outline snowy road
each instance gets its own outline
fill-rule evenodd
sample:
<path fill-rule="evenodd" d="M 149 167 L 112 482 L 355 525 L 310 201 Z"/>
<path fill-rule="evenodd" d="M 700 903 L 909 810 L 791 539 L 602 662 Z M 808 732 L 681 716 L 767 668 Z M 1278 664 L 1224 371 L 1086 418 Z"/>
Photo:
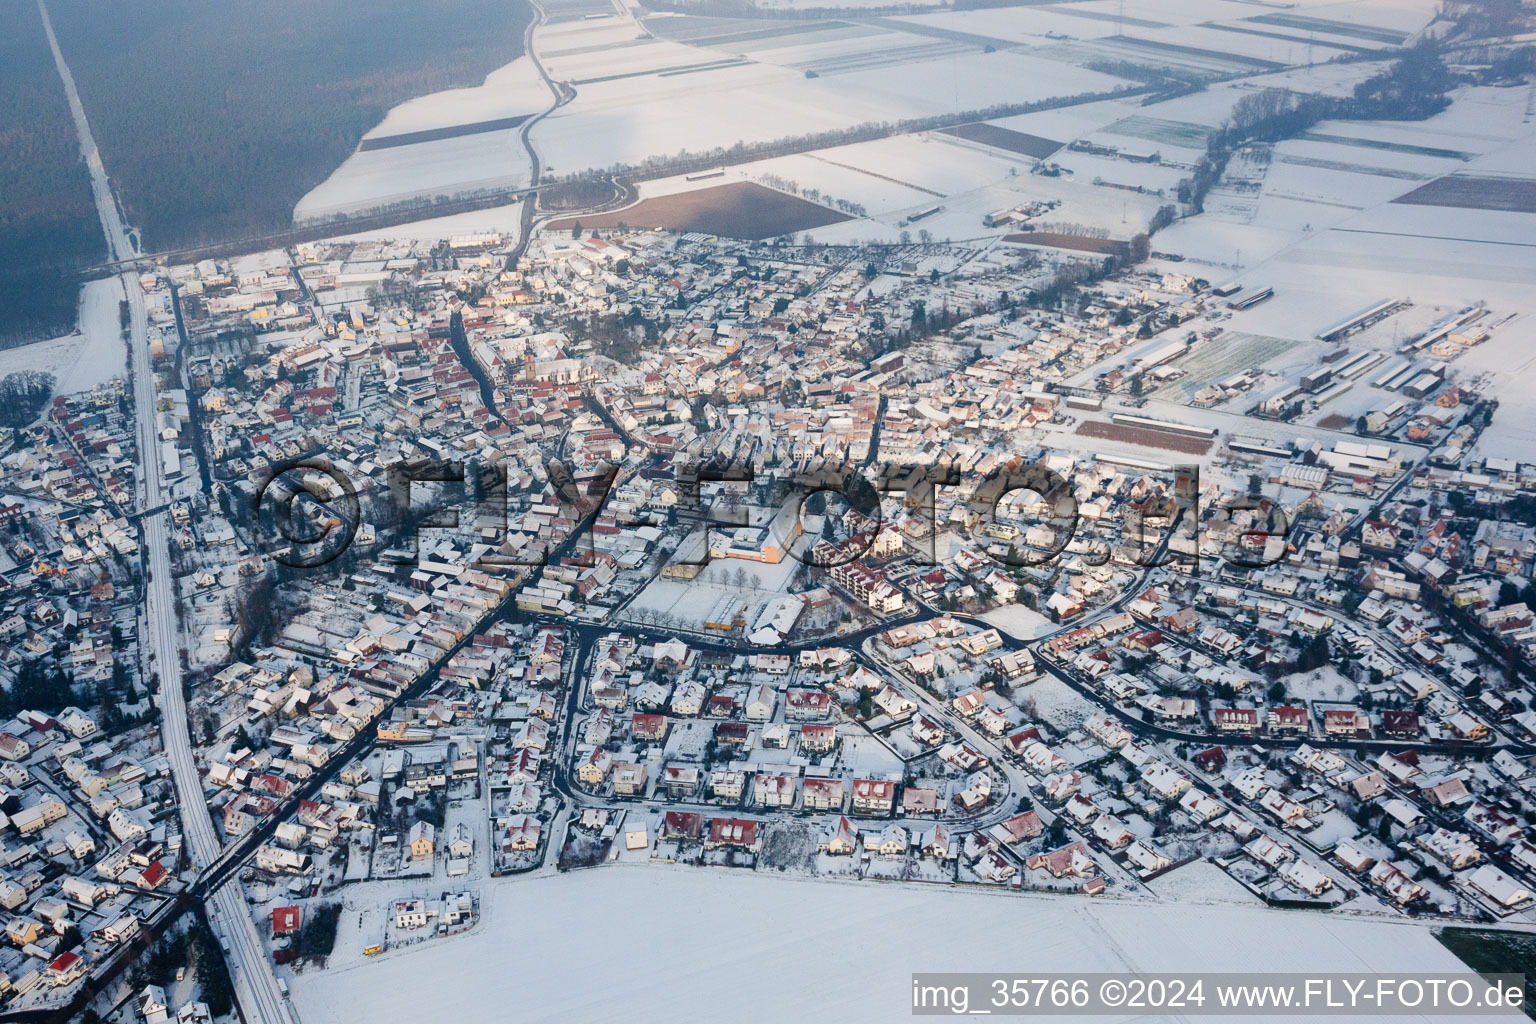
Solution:
<path fill-rule="evenodd" d="M 158 679 L 164 744 L 171 766 L 189 855 L 197 867 L 216 858 L 221 845 L 215 832 L 192 751 L 186 716 L 165 511 L 143 517 L 142 544 L 146 577 L 143 638 Z M 209 922 L 228 957 L 237 998 L 246 1021 L 264 1024 L 286 1024 L 298 1020 L 280 989 L 237 882 L 217 890 L 207 902 Z M 155 382 L 151 364 L 144 296 L 135 271 L 129 270 L 121 276 L 130 311 L 130 364 L 138 432 L 138 454 L 142 509 L 163 506 L 169 498 L 161 471 L 155 416 Z M 71 74 L 57 42 L 44 0 L 38 0 L 40 15 L 69 102 L 112 261 L 135 257 Z"/>

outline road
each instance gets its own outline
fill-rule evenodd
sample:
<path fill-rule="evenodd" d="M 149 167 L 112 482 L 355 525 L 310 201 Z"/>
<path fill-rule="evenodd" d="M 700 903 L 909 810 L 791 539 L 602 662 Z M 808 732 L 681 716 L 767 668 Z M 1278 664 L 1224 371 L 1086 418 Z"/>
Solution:
<path fill-rule="evenodd" d="M 162 474 L 155 416 L 155 380 L 151 363 L 144 295 L 132 268 L 120 276 L 130 312 L 130 363 L 136 419 L 141 509 L 163 509 L 141 518 L 141 546 L 146 581 L 140 647 L 158 678 L 163 740 L 173 776 L 187 852 L 196 867 L 216 859 L 220 848 L 192 750 L 186 714 L 165 506 L 169 497 Z M 245 1021 L 275 1024 L 297 1021 L 279 986 L 238 884 L 222 886 L 207 899 L 209 923 L 226 952 L 237 999 Z M 70 71 L 56 39 L 44 0 L 38 0 L 39 13 L 67 96 L 111 259 L 126 260 L 137 254 L 125 228 Z"/>

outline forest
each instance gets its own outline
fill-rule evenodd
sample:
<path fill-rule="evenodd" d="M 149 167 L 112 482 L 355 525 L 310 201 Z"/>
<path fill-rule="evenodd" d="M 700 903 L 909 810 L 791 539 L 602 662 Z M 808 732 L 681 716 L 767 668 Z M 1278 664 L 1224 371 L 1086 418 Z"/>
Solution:
<path fill-rule="evenodd" d="M 49 12 L 128 222 L 140 228 L 145 252 L 274 232 L 289 226 L 294 204 L 345 160 L 392 106 L 421 94 L 474 84 L 519 55 L 531 10 L 523 0 L 377 0 L 364 4 L 283 0 L 248 5 L 219 0 L 143 0 L 130 4 L 104 4 L 90 0 L 50 0 Z"/>
<path fill-rule="evenodd" d="M 79 287 L 76 275 L 80 267 L 103 259 L 105 244 L 90 192 L 89 181 L 64 93 L 35 4 L 13 4 L 5 31 L 0 37 L 0 171 L 0 285 L 0 349 L 26 341 L 68 333 L 75 325 Z"/>

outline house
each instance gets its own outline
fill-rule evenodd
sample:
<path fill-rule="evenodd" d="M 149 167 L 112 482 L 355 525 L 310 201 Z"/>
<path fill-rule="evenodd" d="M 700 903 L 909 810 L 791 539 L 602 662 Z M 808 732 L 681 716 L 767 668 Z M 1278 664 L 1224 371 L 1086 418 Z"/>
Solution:
<path fill-rule="evenodd" d="M 788 807 L 793 805 L 795 798 L 795 779 L 785 775 L 768 775 L 764 774 L 754 777 L 753 790 L 754 801 L 759 805 L 765 807 Z"/>
<path fill-rule="evenodd" d="M 954 800 L 964 811 L 972 811 L 986 804 L 991 797 L 991 780 L 987 772 L 981 771 L 975 773 L 968 777 L 966 787 L 955 795 Z"/>
<path fill-rule="evenodd" d="M 280 906 L 273 908 L 271 918 L 271 935 L 275 938 L 296 934 L 300 929 L 302 921 L 302 909 L 297 906 Z"/>
<path fill-rule="evenodd" d="M 456 859 L 467 858 L 473 856 L 473 833 L 465 822 L 457 822 L 450 831 L 447 852 L 448 857 Z"/>
<path fill-rule="evenodd" d="M 979 690 L 972 690 L 954 697 L 951 703 L 955 711 L 963 717 L 971 717 L 977 714 L 985 705 L 985 695 Z"/>
<path fill-rule="evenodd" d="M 991 829 L 990 833 L 1000 841 L 1009 844 L 1023 843 L 1044 834 L 1044 827 L 1037 812 L 1032 810 L 1000 822 Z"/>
<path fill-rule="evenodd" d="M 1227 810 L 1222 803 L 1209 795 L 1194 789 L 1189 789 L 1179 799 L 1179 807 L 1193 817 L 1197 823 L 1205 823 L 1221 815 Z"/>
<path fill-rule="evenodd" d="M 1405 905 L 1428 895 L 1427 890 L 1416 882 L 1402 869 L 1388 861 L 1381 861 L 1371 868 L 1368 875 L 1369 882 L 1378 887 L 1399 904 Z"/>
<path fill-rule="evenodd" d="M 1054 878 L 1072 876 L 1085 877 L 1097 873 L 1097 867 L 1085 845 L 1080 840 L 1052 851 L 1034 854 L 1026 858 L 1025 865 L 1031 870 L 1045 870 Z"/>
<path fill-rule="evenodd" d="M 1266 835 L 1260 834 L 1244 847 L 1243 852 L 1256 861 L 1272 869 L 1276 868 L 1295 857 L 1293 852 Z"/>
<path fill-rule="evenodd" d="M 857 832 L 853 829 L 846 816 L 841 816 L 836 824 L 818 843 L 818 848 L 830 855 L 851 855 L 858 846 Z"/>
<path fill-rule="evenodd" d="M 1284 705 L 1273 705 L 1268 710 L 1265 722 L 1270 733 L 1285 733 L 1308 734 L 1310 726 L 1310 718 L 1306 706 Z"/>
<path fill-rule="evenodd" d="M 1164 870 L 1172 864 L 1171 860 L 1144 840 L 1138 840 L 1126 850 L 1126 860 L 1140 869 L 1143 878 Z"/>
<path fill-rule="evenodd" d="M 1103 712 L 1099 712 L 1089 718 L 1085 724 L 1086 731 L 1105 747 L 1116 750 L 1131 740 L 1131 734 L 1121 723 Z"/>
<path fill-rule="evenodd" d="M 827 725 L 808 725 L 801 726 L 799 742 L 801 749 L 808 753 L 826 753 L 832 751 L 836 744 L 837 733 L 835 727 Z"/>
<path fill-rule="evenodd" d="M 166 995 L 164 989 L 160 986 L 151 984 L 146 986 L 138 995 L 137 1007 L 139 1012 L 147 1024 L 164 1024 L 169 1015 L 169 1007 L 166 1001 Z"/>
<path fill-rule="evenodd" d="M 932 816 L 937 812 L 938 804 L 938 791 L 932 788 L 912 786 L 908 786 L 903 790 L 902 799 L 902 814 L 908 816 Z"/>
<path fill-rule="evenodd" d="M 716 770 L 711 773 L 709 787 L 712 795 L 718 799 L 729 800 L 738 800 L 744 792 L 746 777 L 745 772 L 730 770 Z"/>
<path fill-rule="evenodd" d="M 87 970 L 87 962 L 77 953 L 70 951 L 62 954 L 50 961 L 45 971 L 45 977 L 48 984 L 54 987 L 63 987 L 71 984 L 83 977 Z"/>
<path fill-rule="evenodd" d="M 853 784 L 852 797 L 852 809 L 856 814 L 877 815 L 890 813 L 894 806 L 895 783 L 889 781 L 869 779 L 856 779 Z"/>
<path fill-rule="evenodd" d="M 699 768 L 691 765 L 669 764 L 663 768 L 662 785 L 668 794 L 675 799 L 690 797 L 697 792 L 701 776 Z"/>
<path fill-rule="evenodd" d="M 1210 711 L 1213 725 L 1218 732 L 1251 735 L 1258 731 L 1260 722 L 1258 710 L 1251 708 L 1213 707 Z"/>
<path fill-rule="evenodd" d="M 1508 910 L 1528 902 L 1532 897 L 1532 892 L 1510 876 L 1491 865 L 1482 865 L 1467 880 L 1467 885 Z"/>
<path fill-rule="evenodd" d="M 537 849 L 541 838 L 542 826 L 539 820 L 527 814 L 517 814 L 504 819 L 498 819 L 498 826 L 501 830 L 501 848 L 504 853 L 531 851 Z"/>
<path fill-rule="evenodd" d="M 1153 794 L 1166 800 L 1176 799 L 1191 787 L 1191 780 L 1172 766 L 1154 761 L 1142 770 L 1141 781 Z"/>
<path fill-rule="evenodd" d="M 844 783 L 839 779 L 806 778 L 802 785 L 802 801 L 804 809 L 824 811 L 841 810 L 844 798 Z"/>
<path fill-rule="evenodd" d="M 434 855 L 436 831 L 435 827 L 430 823 L 425 821 L 417 821 L 409 830 L 407 836 L 407 845 L 410 850 L 412 858 L 418 860 L 430 858 Z"/>
<path fill-rule="evenodd" d="M 978 876 L 986 880 L 999 883 L 1005 883 L 1015 874 L 1017 870 L 1014 864 L 995 850 L 989 849 L 971 866 Z"/>
<path fill-rule="evenodd" d="M 393 908 L 395 928 L 402 930 L 412 930 L 425 927 L 436 914 L 422 898 L 395 901 Z"/>
<path fill-rule="evenodd" d="M 0 732 L 0 758 L 10 761 L 20 761 L 28 757 L 31 751 L 30 744 L 9 732 Z"/>
<path fill-rule="evenodd" d="M 1130 844 L 1135 838 L 1134 834 L 1119 820 L 1108 814 L 1102 814 L 1093 820 L 1092 833 L 1111 850 L 1118 850 Z"/>
<path fill-rule="evenodd" d="M 946 733 L 943 728 L 924 715 L 918 715 L 913 718 L 910 729 L 915 740 L 928 746 L 935 746 L 943 742 Z"/>
<path fill-rule="evenodd" d="M 648 782 L 648 771 L 646 765 L 626 762 L 615 762 L 612 767 L 613 790 L 616 795 L 631 796 L 644 796 Z"/>
<path fill-rule="evenodd" d="M 592 751 L 582 762 L 578 767 L 577 774 L 579 781 L 584 785 L 590 788 L 597 788 L 606 779 L 613 764 L 613 757 L 605 750 L 600 748 Z"/>
<path fill-rule="evenodd" d="M 1460 870 L 1480 861 L 1482 857 L 1481 850 L 1470 836 L 1441 827 L 1418 836 L 1415 840 L 1416 844 L 1454 870 Z"/>
<path fill-rule="evenodd" d="M 664 741 L 668 730 L 668 720 L 664 715 L 656 714 L 637 713 L 632 716 L 631 723 L 631 734 L 636 740 L 655 741 Z"/>
<path fill-rule="evenodd" d="M 1355 709 L 1345 709 L 1331 708 L 1324 711 L 1324 733 L 1330 736 L 1370 736 L 1370 718 L 1365 712 Z"/>
<path fill-rule="evenodd" d="M 910 847 L 910 836 L 906 829 L 893 823 L 878 833 L 872 833 L 865 836 L 864 845 L 866 850 L 870 850 L 883 857 L 895 857 L 904 856 Z"/>
<path fill-rule="evenodd" d="M 1283 881 L 1302 892 L 1315 897 L 1331 887 L 1333 882 L 1327 875 L 1308 862 L 1299 858 L 1283 864 L 1275 873 Z"/>
<path fill-rule="evenodd" d="M 662 829 L 662 838 L 667 840 L 696 841 L 701 838 L 703 831 L 703 817 L 698 813 L 669 811 L 664 814 Z"/>
<path fill-rule="evenodd" d="M 800 722 L 805 721 L 818 721 L 826 717 L 831 707 L 831 696 L 824 691 L 804 689 L 790 689 L 786 697 L 786 718 L 790 721 Z"/>
<path fill-rule="evenodd" d="M 749 694 L 745 709 L 745 718 L 750 721 L 766 721 L 772 718 L 776 705 L 776 694 L 773 688 L 765 684 L 761 684 L 752 688 Z"/>
<path fill-rule="evenodd" d="M 904 696 L 888 685 L 875 692 L 872 702 L 879 711 L 894 720 L 903 720 L 918 708 L 915 702 Z"/>
<path fill-rule="evenodd" d="M 760 847 L 760 839 L 759 832 L 760 822 L 748 819 L 716 818 L 711 820 L 709 834 L 704 843 L 704 849 L 731 848 L 740 849 L 755 853 Z"/>

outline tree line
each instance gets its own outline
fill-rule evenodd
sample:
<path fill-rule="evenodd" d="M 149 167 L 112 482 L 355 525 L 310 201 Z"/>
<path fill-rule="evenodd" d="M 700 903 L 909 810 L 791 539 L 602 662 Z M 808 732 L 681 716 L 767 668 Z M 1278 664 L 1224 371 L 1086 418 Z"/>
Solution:
<path fill-rule="evenodd" d="M 190 0 L 145 0 L 132 4 L 100 4 L 87 0 L 53 0 L 51 15 L 108 169 L 126 205 L 128 221 L 142 228 L 146 252 L 286 229 L 297 201 L 331 174 L 391 107 L 415 96 L 474 84 L 520 54 L 529 5 L 483 0 L 379 0 L 364 6 L 273 0 L 260 4 L 213 4 Z"/>
<path fill-rule="evenodd" d="M 35 4 L 21 3 L 12 8 L 6 30 L 0 38 L 0 144 L 0 298 L 0 348 L 70 332 L 76 321 L 79 268 L 102 258 L 106 248 L 65 94 Z"/>

